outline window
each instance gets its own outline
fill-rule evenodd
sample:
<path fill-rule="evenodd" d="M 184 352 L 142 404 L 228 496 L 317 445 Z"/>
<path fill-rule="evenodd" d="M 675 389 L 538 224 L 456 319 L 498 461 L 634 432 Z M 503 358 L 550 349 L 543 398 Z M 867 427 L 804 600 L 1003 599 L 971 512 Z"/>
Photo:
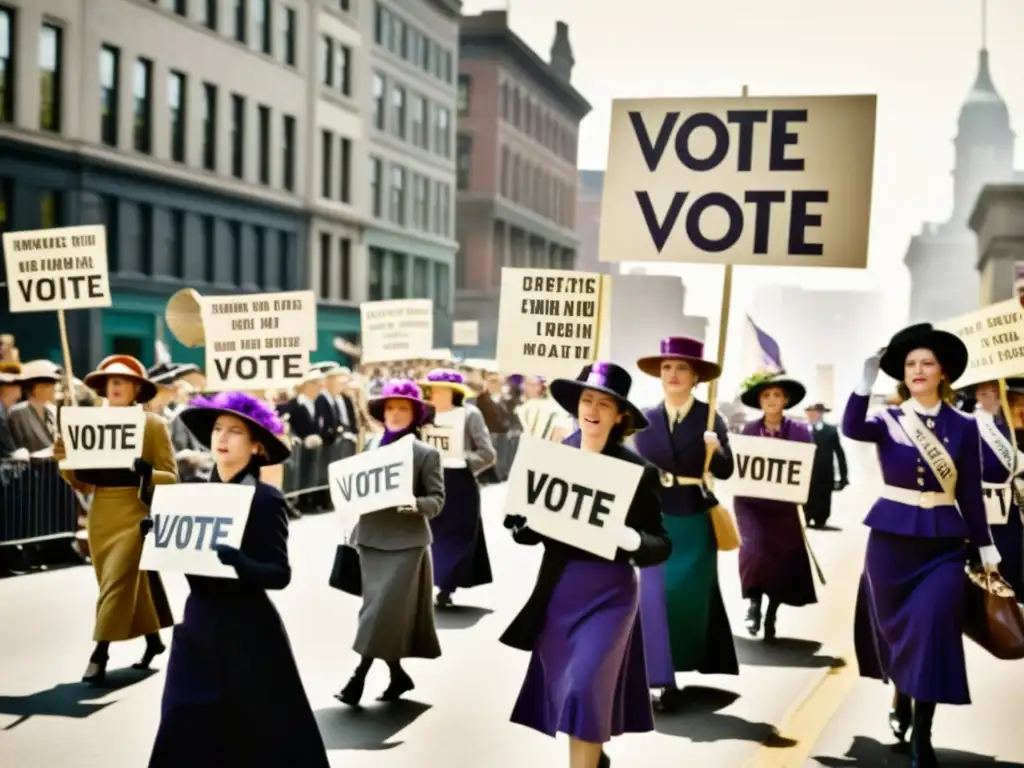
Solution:
<path fill-rule="evenodd" d="M 453 81 L 454 72 L 453 59 L 453 55 L 451 51 L 445 50 L 443 56 L 443 76 L 444 82 L 451 84 Z"/>
<path fill-rule="evenodd" d="M 391 53 L 396 55 L 400 55 L 407 35 L 404 22 L 396 16 L 392 15 L 391 20 L 388 48 Z"/>
<path fill-rule="evenodd" d="M 140 266 L 142 274 L 153 275 L 153 207 L 144 203 L 137 206 L 138 220 L 136 251 L 140 256 Z"/>
<path fill-rule="evenodd" d="M 241 227 L 239 222 L 233 221 L 228 223 L 227 229 L 228 241 L 227 251 L 230 255 L 232 268 L 232 283 L 237 286 L 243 285 L 244 279 L 244 266 L 241 236 Z"/>
<path fill-rule="evenodd" d="M 267 283 L 267 263 L 266 240 L 266 230 L 262 227 L 254 227 L 255 247 L 255 262 L 256 284 L 264 287 Z"/>
<path fill-rule="evenodd" d="M 233 17 L 233 36 L 235 40 L 241 43 L 247 43 L 248 0 L 234 0 Z"/>
<path fill-rule="evenodd" d="M 295 67 L 296 63 L 296 13 L 294 9 L 285 7 L 283 10 L 283 22 L 282 26 L 283 42 L 283 58 L 286 65 Z"/>
<path fill-rule="evenodd" d="M 438 154 L 446 158 L 451 156 L 450 138 L 451 126 L 451 119 L 450 110 L 438 106 L 436 115 L 437 119 L 437 130 L 435 140 L 435 148 Z"/>
<path fill-rule="evenodd" d="M 44 191 L 40 197 L 40 229 L 47 229 L 61 226 L 62 221 L 61 210 L 61 196 L 58 192 L 52 191 Z"/>
<path fill-rule="evenodd" d="M 392 105 L 393 109 L 392 124 L 392 131 L 397 137 L 402 139 L 406 138 L 406 92 L 403 87 L 395 85 L 392 89 Z"/>
<path fill-rule="evenodd" d="M 236 178 L 242 179 L 244 175 L 245 145 L 245 98 L 239 95 L 231 94 L 231 140 L 232 162 L 232 175 Z"/>
<path fill-rule="evenodd" d="M 457 98 L 458 114 L 464 115 L 469 113 L 470 101 L 471 77 L 465 74 L 460 74 L 458 81 L 458 94 Z"/>
<path fill-rule="evenodd" d="M 509 197 L 509 161 L 510 155 L 508 147 L 502 147 L 501 151 L 500 168 L 500 195 L 507 198 Z"/>
<path fill-rule="evenodd" d="M 472 138 L 464 134 L 459 134 L 457 138 L 457 181 L 458 189 L 467 191 L 470 187 L 470 168 L 472 149 Z"/>
<path fill-rule="evenodd" d="M 383 183 L 383 164 L 380 158 L 370 156 L 370 163 L 371 208 L 373 217 L 381 218 L 383 214 L 382 183 Z"/>
<path fill-rule="evenodd" d="M 135 150 L 142 153 L 150 154 L 152 150 L 152 77 L 153 65 L 151 61 L 141 57 L 136 60 L 134 71 L 133 88 L 133 145 Z"/>
<path fill-rule="evenodd" d="M 212 30 L 216 30 L 218 26 L 218 10 L 219 0 L 199 0 L 199 8 L 198 21 L 204 26 Z"/>
<path fill-rule="evenodd" d="M 340 273 L 339 278 L 339 295 L 342 300 L 351 300 L 352 295 L 351 284 L 351 241 L 347 238 L 341 238 L 339 241 L 339 269 Z"/>
<path fill-rule="evenodd" d="M 425 188 L 427 184 L 427 180 L 422 176 L 418 174 L 412 174 L 413 197 L 412 206 L 412 226 L 416 229 L 425 229 L 424 220 L 422 216 L 422 206 L 425 196 Z"/>
<path fill-rule="evenodd" d="M 106 229 L 108 257 L 108 270 L 112 273 L 120 272 L 120 211 L 118 198 L 114 196 L 104 196 L 102 200 L 101 219 Z M 2 217 L 0 217 L 0 230 L 2 227 Z"/>
<path fill-rule="evenodd" d="M 178 278 L 183 278 L 185 270 L 184 236 L 185 228 L 185 213 L 180 210 L 171 210 L 170 215 L 170 225 L 167 240 L 168 252 L 166 257 L 171 268 L 171 275 Z"/>
<path fill-rule="evenodd" d="M 390 220 L 396 224 L 405 225 L 406 221 L 405 207 L 406 193 L 406 172 L 404 168 L 397 166 L 391 168 Z"/>
<path fill-rule="evenodd" d="M 283 154 L 283 185 L 286 190 L 290 191 L 294 191 L 295 181 L 295 143 L 296 123 L 295 118 L 285 115 L 283 121 L 283 140 L 282 144 Z"/>
<path fill-rule="evenodd" d="M 342 137 L 340 141 L 340 177 L 339 200 L 344 203 L 351 204 L 351 165 L 352 143 L 350 139 Z"/>
<path fill-rule="evenodd" d="M 432 186 L 432 190 L 430 204 L 430 209 L 432 213 L 432 225 L 428 230 L 436 234 L 440 234 L 442 228 L 441 224 L 440 191 L 442 186 L 440 182 L 435 182 Z"/>
<path fill-rule="evenodd" d="M 272 34 L 271 11 L 271 0 L 256 0 L 255 16 L 254 21 L 256 38 L 259 43 L 261 52 L 268 55 L 272 54 Z"/>
<path fill-rule="evenodd" d="M 509 120 L 510 104 L 509 87 L 507 82 L 503 82 L 500 89 L 499 96 L 499 109 L 501 118 L 505 120 Z"/>
<path fill-rule="evenodd" d="M 333 153 L 334 134 L 327 130 L 322 130 L 321 135 L 321 196 L 329 200 L 332 196 Z"/>
<path fill-rule="evenodd" d="M 381 3 L 375 3 L 374 30 L 374 42 L 378 45 L 383 45 L 386 37 L 387 19 L 388 11 L 379 4 Z"/>
<path fill-rule="evenodd" d="M 108 45 L 103 45 L 100 52 L 101 143 L 115 148 L 118 142 L 119 98 L 118 99 L 120 81 L 119 74 L 119 67 L 120 55 L 119 49 Z"/>
<path fill-rule="evenodd" d="M 376 128 L 382 130 L 385 128 L 385 94 L 386 90 L 384 77 L 378 73 L 374 73 L 373 86 L 373 123 Z"/>
<path fill-rule="evenodd" d="M 334 44 L 332 38 L 327 35 L 322 35 L 320 43 L 320 61 L 323 84 L 327 86 L 333 86 L 335 69 L 334 60 Z"/>
<path fill-rule="evenodd" d="M 429 269 L 429 262 L 423 258 L 415 257 L 413 263 L 412 288 L 411 298 L 429 298 L 429 281 L 428 277 Z"/>
<path fill-rule="evenodd" d="M 347 46 L 342 45 L 338 47 L 338 87 L 341 93 L 346 96 L 352 96 L 351 83 L 351 68 L 352 50 Z"/>
<path fill-rule="evenodd" d="M 319 274 L 318 297 L 326 299 L 331 297 L 330 282 L 331 284 L 331 253 L 332 239 L 330 234 L 326 232 L 320 233 L 319 256 Z"/>
<path fill-rule="evenodd" d="M 216 255 L 217 251 L 216 246 L 216 234 L 214 217 L 210 216 L 204 216 L 202 220 L 204 272 L 204 278 L 206 283 L 211 284 L 215 282 L 216 274 L 215 275 Z"/>
<path fill-rule="evenodd" d="M 280 259 L 279 263 L 278 280 L 280 286 L 283 290 L 287 290 L 292 281 L 290 275 L 291 256 L 293 248 L 292 243 L 293 239 L 289 233 L 285 231 L 279 231 L 278 236 L 278 247 Z"/>
<path fill-rule="evenodd" d="M 450 303 L 450 270 L 448 264 L 436 263 L 434 266 L 434 293 L 433 297 L 435 307 L 447 308 Z"/>
<path fill-rule="evenodd" d="M 186 100 L 187 84 L 186 74 L 172 70 L 169 75 L 168 84 L 168 97 L 171 125 L 171 157 L 174 162 L 186 162 L 186 148 L 187 126 Z"/>
<path fill-rule="evenodd" d="M 383 299 L 383 270 L 385 254 L 381 249 L 372 247 L 369 250 L 368 300 L 373 301 L 377 301 Z"/>
<path fill-rule="evenodd" d="M 174 12 L 178 15 L 185 17 L 187 17 L 188 13 L 188 0 L 174 0 Z"/>
<path fill-rule="evenodd" d="M 428 38 L 424 37 L 423 44 L 419 61 L 419 65 L 422 70 L 428 73 L 431 71 L 431 64 L 433 52 L 433 42 Z"/>
<path fill-rule="evenodd" d="M 7 8 L 0 7 L 0 123 L 9 123 L 14 121 L 14 85 L 15 81 L 14 60 L 14 12 Z"/>
<path fill-rule="evenodd" d="M 39 55 L 40 83 L 40 129 L 48 131 L 59 132 L 61 127 L 62 28 L 49 24 L 44 24 L 41 29 Z"/>
<path fill-rule="evenodd" d="M 269 107 L 260 104 L 258 108 L 259 176 L 259 183 L 269 186 L 271 170 L 270 164 L 271 128 L 271 112 Z"/>
<path fill-rule="evenodd" d="M 203 140 L 203 168 L 212 171 L 216 170 L 217 138 L 217 105 L 218 91 L 216 86 L 209 83 L 203 83 L 203 90 L 202 130 Z"/>
<path fill-rule="evenodd" d="M 428 149 L 427 136 L 428 110 L 428 103 L 424 97 L 415 94 L 412 96 L 411 135 L 411 140 L 414 146 Z"/>
<path fill-rule="evenodd" d="M 408 258 L 406 254 L 392 252 L 390 255 L 391 265 L 391 281 L 389 298 L 394 299 L 399 299 L 406 298 L 406 270 Z"/>
<path fill-rule="evenodd" d="M 439 234 L 447 237 L 451 237 L 451 188 L 445 184 L 441 184 L 439 187 L 441 202 L 440 208 L 441 214 L 441 226 Z"/>

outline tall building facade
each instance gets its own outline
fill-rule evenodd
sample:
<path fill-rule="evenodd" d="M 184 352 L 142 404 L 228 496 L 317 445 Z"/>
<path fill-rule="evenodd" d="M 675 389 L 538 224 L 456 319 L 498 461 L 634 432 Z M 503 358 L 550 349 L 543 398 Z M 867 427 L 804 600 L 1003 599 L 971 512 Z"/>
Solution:
<path fill-rule="evenodd" d="M 431 298 L 435 308 L 435 345 L 450 347 L 455 257 L 458 246 L 455 236 L 455 129 L 460 4 L 459 0 L 389 0 L 373 3 L 371 17 L 369 139 L 369 221 L 365 236 L 368 257 L 366 286 L 367 300 Z"/>
<path fill-rule="evenodd" d="M 479 322 L 479 346 L 470 352 L 475 356 L 493 357 L 496 340 L 502 266 L 575 269 L 579 242 L 576 226 L 578 126 L 592 108 L 572 84 L 573 57 L 568 26 L 558 21 L 548 62 L 543 60 L 509 28 L 506 11 L 490 11 L 463 18 L 460 34 L 458 137 L 457 141 L 459 254 L 456 269 L 456 310 L 457 318 Z"/>

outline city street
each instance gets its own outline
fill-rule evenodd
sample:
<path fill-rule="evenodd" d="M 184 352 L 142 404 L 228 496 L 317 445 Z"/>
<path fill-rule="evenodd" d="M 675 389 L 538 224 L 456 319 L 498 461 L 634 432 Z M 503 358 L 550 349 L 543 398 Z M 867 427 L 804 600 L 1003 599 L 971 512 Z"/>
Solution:
<path fill-rule="evenodd" d="M 407 665 L 418 686 L 407 702 L 389 706 L 370 703 L 364 711 L 351 711 L 331 697 L 347 679 L 356 660 L 350 649 L 359 602 L 330 589 L 326 583 L 340 527 L 336 515 L 313 516 L 292 524 L 291 557 L 295 575 L 290 587 L 276 597 L 334 766 L 349 768 L 495 768 L 552 767 L 564 764 L 567 747 L 507 722 L 528 657 L 499 644 L 497 638 L 531 590 L 540 551 L 513 545 L 500 523 L 504 487 L 485 489 L 485 505 L 496 584 L 455 596 L 460 607 L 438 616 L 444 655 L 440 660 Z M 734 552 L 721 557 L 723 586 L 743 664 L 740 678 L 688 677 L 691 704 L 685 713 L 659 718 L 656 733 L 617 739 L 607 748 L 615 766 L 860 766 L 909 766 L 907 759 L 890 750 L 886 719 L 889 692 L 880 684 L 858 680 L 850 654 L 852 605 L 865 534 L 860 522 L 877 480 L 857 467 L 874 459 L 867 451 L 851 457 L 853 486 L 837 496 L 836 529 L 809 533 L 827 580 L 818 606 L 779 613 L 779 642 L 770 647 L 744 636 Z M 159 718 L 162 671 L 144 679 L 130 670 L 114 672 L 117 690 L 99 691 L 77 683 L 88 659 L 96 585 L 90 568 L 80 567 L 0 580 L 0 765 L 4 768 L 138 768 L 145 766 Z M 943 766 L 1024 766 L 1019 713 L 1012 704 L 1024 688 L 1024 663 L 997 662 L 968 644 L 974 707 L 940 709 L 934 728 Z M 111 669 L 127 668 L 142 652 L 141 640 L 112 648 Z M 168 577 L 166 583 L 178 615 L 187 590 L 184 578 Z M 386 684 L 385 668 L 372 671 L 366 697 L 369 702 Z"/>

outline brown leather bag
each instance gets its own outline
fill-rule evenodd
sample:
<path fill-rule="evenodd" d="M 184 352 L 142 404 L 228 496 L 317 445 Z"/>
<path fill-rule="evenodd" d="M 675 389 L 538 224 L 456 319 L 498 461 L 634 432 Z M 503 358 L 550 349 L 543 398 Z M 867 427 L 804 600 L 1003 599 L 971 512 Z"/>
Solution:
<path fill-rule="evenodd" d="M 965 635 L 998 659 L 1005 660 L 1024 660 L 1024 614 L 1011 587 L 998 575 L 989 576 L 984 571 L 968 566 L 966 570 L 967 582 L 965 597 L 963 630 Z"/>

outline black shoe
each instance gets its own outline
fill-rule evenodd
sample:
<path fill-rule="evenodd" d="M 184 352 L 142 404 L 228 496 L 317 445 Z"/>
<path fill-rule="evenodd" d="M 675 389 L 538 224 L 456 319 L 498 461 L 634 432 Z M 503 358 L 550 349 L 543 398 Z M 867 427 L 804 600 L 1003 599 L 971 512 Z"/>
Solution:
<path fill-rule="evenodd" d="M 166 651 L 166 647 L 161 641 L 153 643 L 147 643 L 147 647 L 142 659 L 138 662 L 132 665 L 132 669 L 139 670 L 147 670 L 151 668 L 152 661 L 158 656 L 162 654 Z"/>
<path fill-rule="evenodd" d="M 932 726 L 936 704 L 932 703 L 914 701 L 913 706 L 911 741 L 911 768 L 938 768 L 939 764 L 931 742 Z"/>
<path fill-rule="evenodd" d="M 451 592 L 443 590 L 440 590 L 437 595 L 435 603 L 436 608 L 442 609 L 451 607 L 453 603 Z"/>
<path fill-rule="evenodd" d="M 392 676 L 390 683 L 383 693 L 376 699 L 381 702 L 391 702 L 399 700 L 404 694 L 414 689 L 413 679 L 403 672 Z"/>
<path fill-rule="evenodd" d="M 776 640 L 776 621 L 779 604 L 770 601 L 764 618 L 763 635 L 763 639 L 770 642 Z"/>
<path fill-rule="evenodd" d="M 90 660 L 86 673 L 82 678 L 82 682 L 96 686 L 102 685 L 106 680 L 106 672 L 107 660 L 97 661 Z"/>
<path fill-rule="evenodd" d="M 357 675 L 354 675 L 342 690 L 334 697 L 347 706 L 358 707 L 364 691 L 365 678 Z"/>
<path fill-rule="evenodd" d="M 598 764 L 598 768 L 610 768 L 611 764 L 611 760 L 610 759 L 605 752 L 602 751 Z"/>
<path fill-rule="evenodd" d="M 892 705 L 889 711 L 888 719 L 890 728 L 898 742 L 903 743 L 910 728 L 912 717 L 912 701 L 910 697 L 897 691 L 893 695 Z"/>
<path fill-rule="evenodd" d="M 678 710 L 682 704 L 682 693 L 679 689 L 671 687 L 662 688 L 661 694 L 653 701 L 654 709 L 660 712 L 673 712 Z"/>
<path fill-rule="evenodd" d="M 748 633 L 753 637 L 756 637 L 760 631 L 762 623 L 762 614 L 760 601 L 751 600 L 745 622 Z"/>

